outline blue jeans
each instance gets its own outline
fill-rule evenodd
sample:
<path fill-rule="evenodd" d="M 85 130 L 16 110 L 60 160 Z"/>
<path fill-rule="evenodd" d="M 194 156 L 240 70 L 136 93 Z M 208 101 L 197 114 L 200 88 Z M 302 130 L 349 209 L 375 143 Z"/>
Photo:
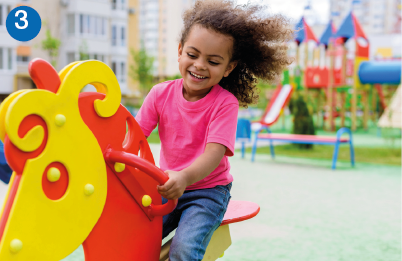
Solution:
<path fill-rule="evenodd" d="M 185 191 L 183 195 L 179 198 L 177 207 L 173 212 L 163 217 L 163 238 L 169 235 L 173 230 L 177 228 L 175 235 L 173 238 L 169 254 L 170 261 L 183 261 L 202 260 L 213 233 L 220 225 L 222 221 L 228 205 L 232 183 L 225 186 L 217 186 L 213 188 L 196 190 Z M 168 201 L 162 197 L 163 204 Z"/>

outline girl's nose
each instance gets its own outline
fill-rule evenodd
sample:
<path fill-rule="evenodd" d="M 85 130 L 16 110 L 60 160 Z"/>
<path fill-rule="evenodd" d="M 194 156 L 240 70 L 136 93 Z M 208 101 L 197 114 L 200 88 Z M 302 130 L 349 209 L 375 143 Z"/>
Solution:
<path fill-rule="evenodd" d="M 197 62 L 194 62 L 194 67 L 198 70 L 206 70 L 206 68 L 205 64 L 199 61 L 195 61 Z"/>

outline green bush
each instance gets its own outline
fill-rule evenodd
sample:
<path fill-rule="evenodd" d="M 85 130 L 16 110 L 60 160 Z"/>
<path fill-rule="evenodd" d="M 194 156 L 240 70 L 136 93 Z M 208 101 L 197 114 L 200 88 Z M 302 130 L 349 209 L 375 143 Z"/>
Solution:
<path fill-rule="evenodd" d="M 302 95 L 295 93 L 296 95 L 291 100 L 289 104 L 289 108 L 291 112 L 294 117 L 293 128 L 292 133 L 296 134 L 315 135 L 315 129 L 312 116 L 309 111 L 306 103 Z M 311 144 L 295 144 L 297 147 L 305 149 L 310 149 L 314 146 Z"/>

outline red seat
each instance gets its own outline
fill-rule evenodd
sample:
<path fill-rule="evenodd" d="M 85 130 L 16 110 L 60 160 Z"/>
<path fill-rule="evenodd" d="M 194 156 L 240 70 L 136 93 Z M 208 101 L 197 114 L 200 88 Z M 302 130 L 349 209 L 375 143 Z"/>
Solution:
<path fill-rule="evenodd" d="M 221 226 L 229 224 L 243 221 L 254 217 L 259 213 L 260 209 L 259 205 L 255 203 L 246 201 L 237 201 L 231 200 L 229 203 L 226 213 L 221 224 Z"/>

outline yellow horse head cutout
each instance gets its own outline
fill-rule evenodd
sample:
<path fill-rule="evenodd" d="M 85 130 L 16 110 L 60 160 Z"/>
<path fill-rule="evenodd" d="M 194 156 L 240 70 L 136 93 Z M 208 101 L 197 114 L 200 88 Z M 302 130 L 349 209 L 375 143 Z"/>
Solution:
<path fill-rule="evenodd" d="M 0 260 L 60 260 L 67 256 L 83 242 L 99 219 L 106 201 L 107 185 L 106 166 L 102 152 L 94 135 L 81 118 L 78 103 L 79 92 L 88 84 L 94 85 L 98 91 L 106 94 L 104 100 L 95 100 L 94 107 L 100 117 L 109 117 L 115 114 L 120 105 L 121 95 L 118 82 L 112 70 L 101 61 L 86 61 L 69 64 L 59 73 L 60 85 L 54 92 L 42 89 L 21 91 L 11 95 L 0 106 L 0 138 L 12 144 L 22 156 L 39 150 L 43 146 L 43 151 L 33 158 L 27 159 L 21 173 L 14 172 L 5 206 L 0 221 Z M 21 131 L 23 121 L 30 117 L 40 118 L 45 124 L 33 126 L 22 135 Z M 65 188 L 55 194 L 49 190 L 46 184 L 51 184 L 62 182 Z M 30 69 L 39 70 L 34 66 L 50 68 L 41 60 L 35 60 Z M 14 170 L 19 169 L 12 165 L 22 163 L 11 154 L 8 159 Z M 44 85 L 46 85 L 46 75 L 39 75 Z"/>

